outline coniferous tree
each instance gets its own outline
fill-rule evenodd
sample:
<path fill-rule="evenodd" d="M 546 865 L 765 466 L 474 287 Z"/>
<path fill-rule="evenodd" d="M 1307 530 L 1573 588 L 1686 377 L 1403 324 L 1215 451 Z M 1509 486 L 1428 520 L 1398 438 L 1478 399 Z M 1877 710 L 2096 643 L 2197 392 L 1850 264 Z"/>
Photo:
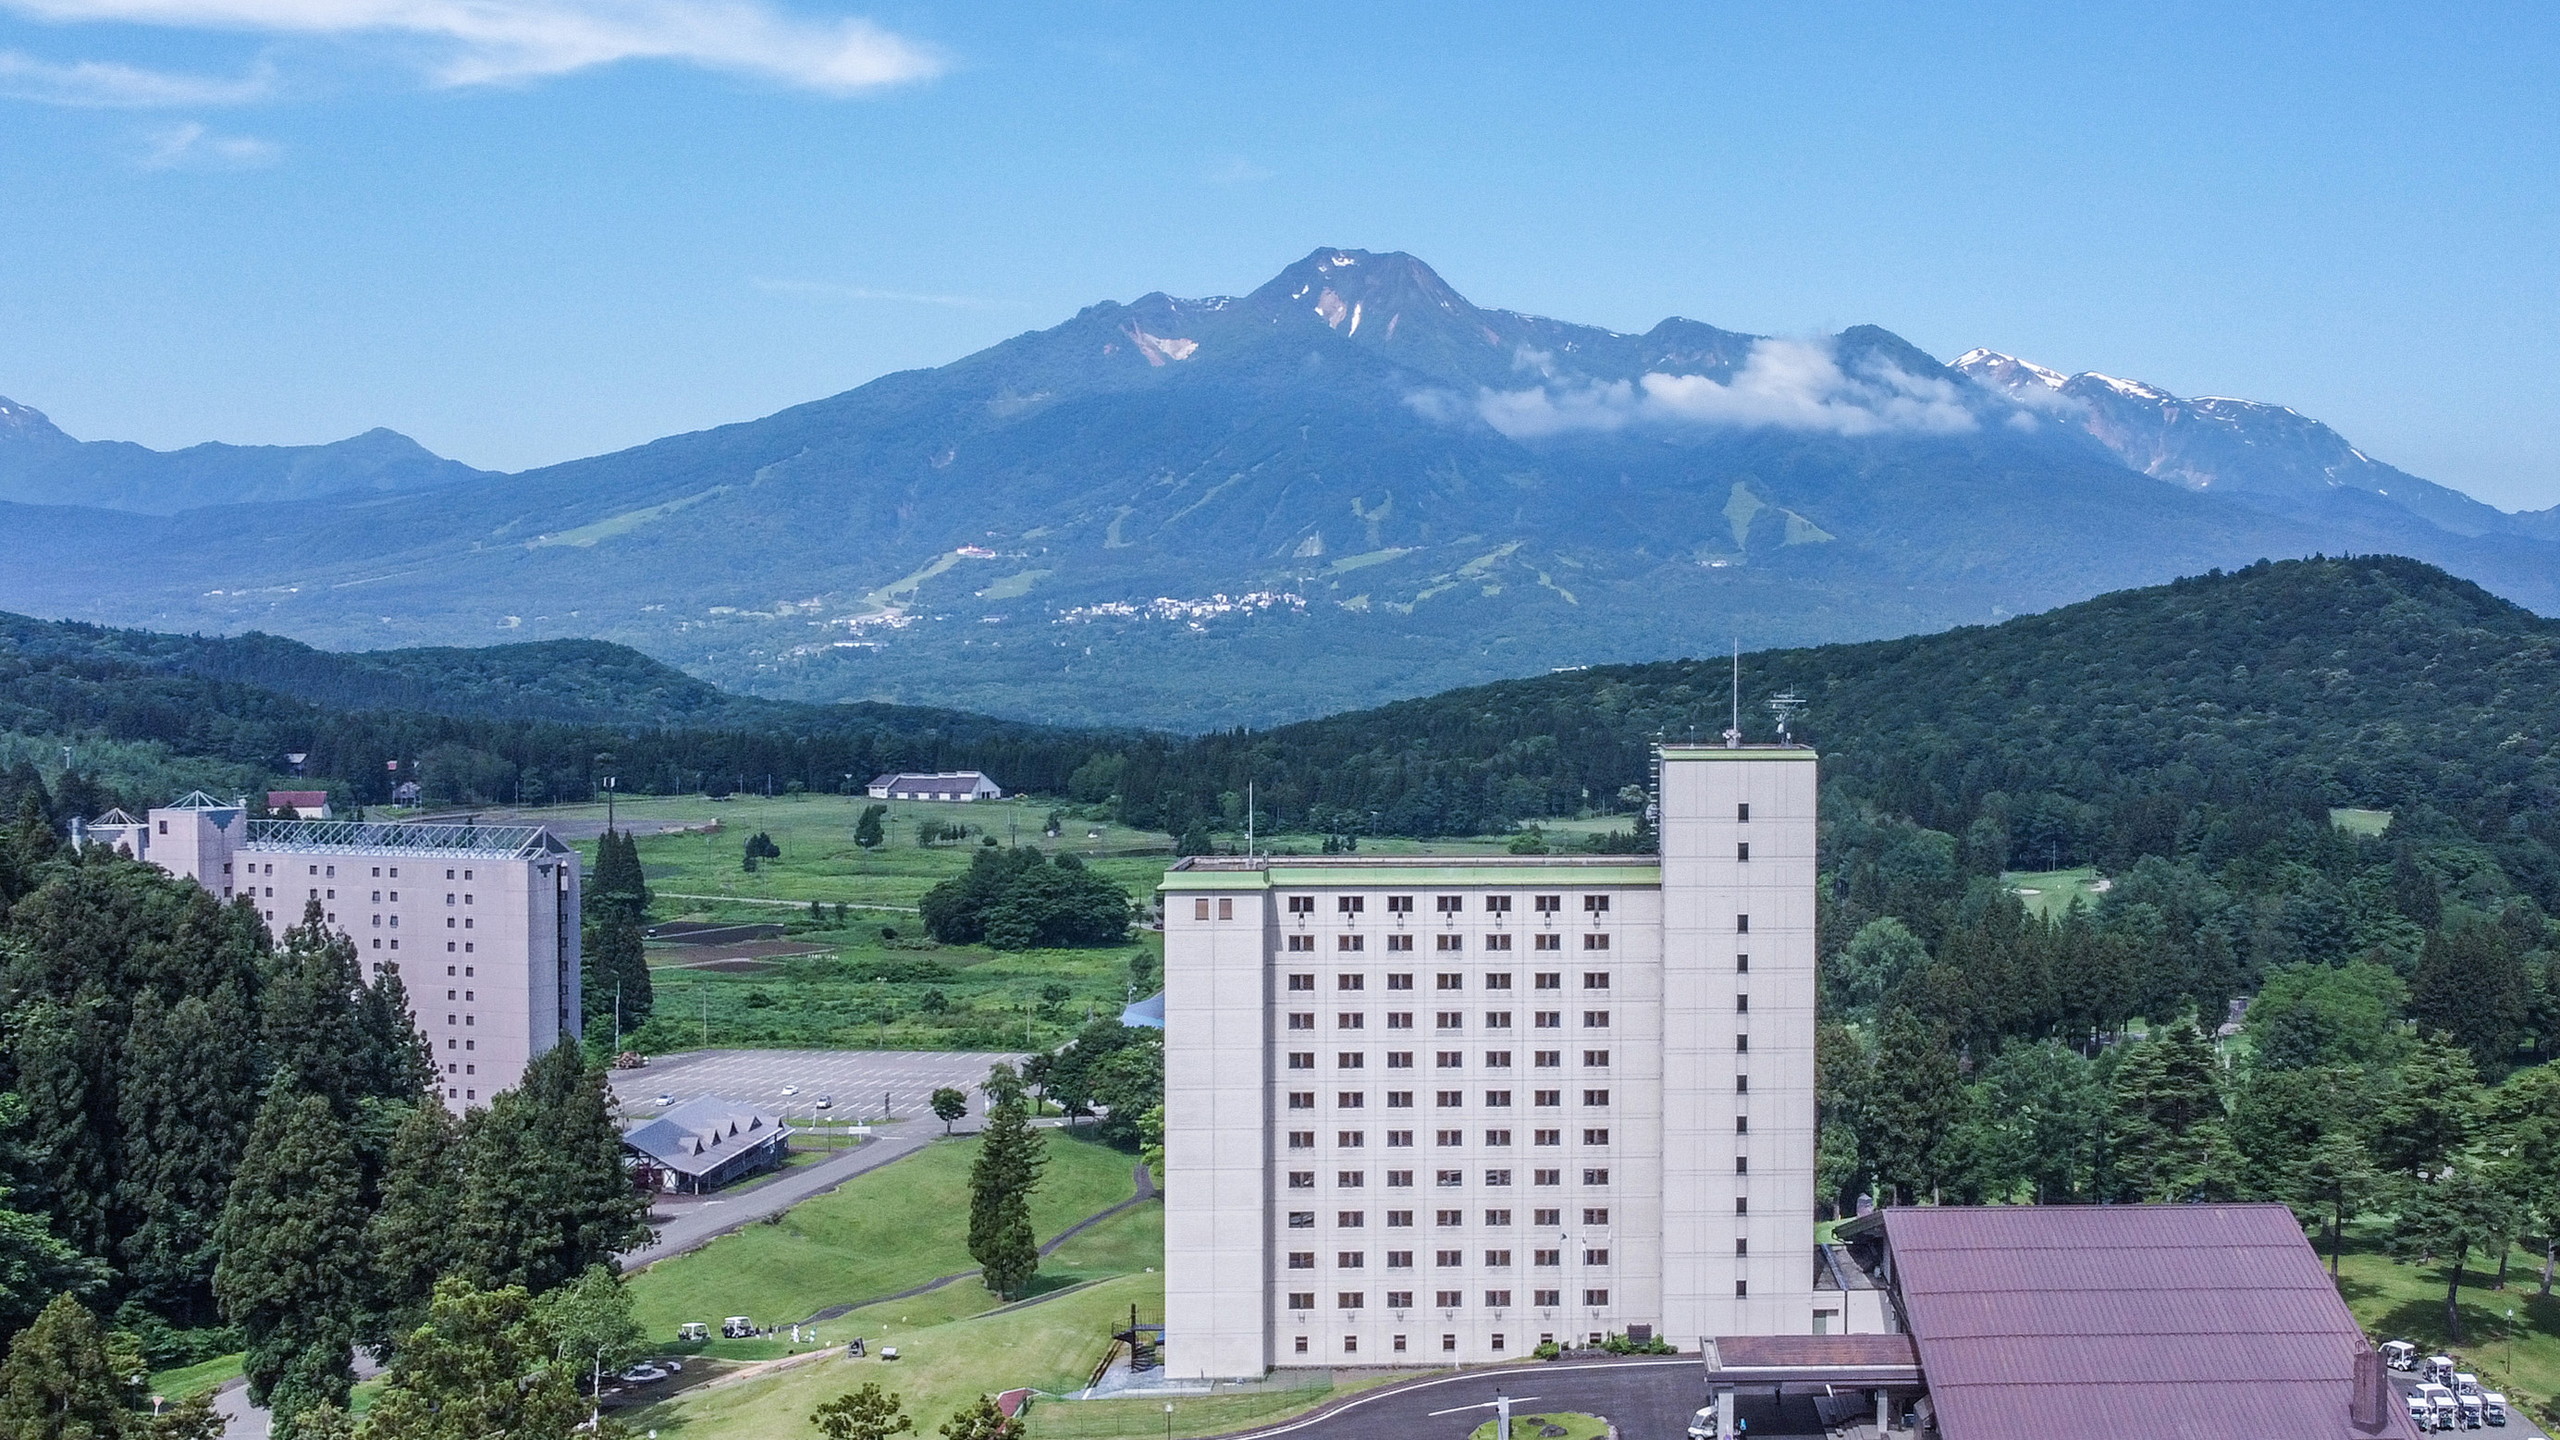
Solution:
<path fill-rule="evenodd" d="M 94 1112 L 105 1080 L 97 1048 L 77 1013 L 51 1000 L 39 999 L 22 1005 L 15 1014 L 11 1060 L 16 1092 L 25 1098 L 21 1132 L 26 1152 L 34 1159 L 38 1182 L 32 1199 L 44 1203 L 60 1233 L 85 1254 L 111 1250 L 112 1165 Z"/>
<path fill-rule="evenodd" d="M 373 1036 L 369 1035 L 362 1014 L 362 983 L 352 943 L 326 927 L 317 900 L 309 902 L 302 922 L 286 930 L 283 947 L 273 955 L 263 997 L 262 1031 L 265 1057 L 275 1073 L 277 1088 L 324 1099 L 341 1119 L 353 1116 L 358 1100 L 372 1093 L 381 1066 Z"/>
<path fill-rule="evenodd" d="M 2493 1078 L 2509 1066 L 2531 1016 L 2528 975 L 2501 925 L 2476 922 L 2431 932 L 2411 986 L 2410 1011 L 2422 1031 L 2445 1035 L 2471 1053 L 2476 1070 Z"/>
<path fill-rule="evenodd" d="M 981 1136 L 981 1151 L 972 1168 L 969 1246 L 987 1290 L 1009 1299 L 1021 1297 L 1038 1271 L 1039 1255 L 1027 1203 L 1045 1165 L 1045 1140 L 1030 1124 L 1018 1089 L 993 1100 Z"/>
<path fill-rule="evenodd" d="M 611 1265 L 617 1253 L 646 1238 L 649 1201 L 635 1189 L 624 1166 L 622 1144 L 602 1070 L 588 1069 L 576 1044 L 566 1041 L 530 1064 L 522 1081 L 467 1119 L 463 1132 L 462 1243 L 467 1269 L 487 1286 L 515 1285 L 537 1295 L 566 1282 L 593 1264 Z"/>
<path fill-rule="evenodd" d="M 901 1399 L 873 1382 L 816 1408 L 810 1419 L 827 1440 L 885 1440 L 914 1429 L 912 1417 L 905 1416 Z"/>
<path fill-rule="evenodd" d="M 414 1021 L 404 982 L 395 967 L 385 967 L 382 973 L 362 985 L 358 995 L 356 1012 L 363 1057 L 363 1093 L 370 1098 L 411 1105 L 440 1094 L 439 1072 L 426 1039 Z"/>
<path fill-rule="evenodd" d="M 885 841 L 884 819 L 889 808 L 881 803 L 866 806 L 857 822 L 853 838 L 858 847 L 867 850 L 878 849 Z"/>
<path fill-rule="evenodd" d="M 370 1440 L 565 1440 L 587 1415 L 577 1387 L 578 1366 L 560 1360 L 556 1340 L 522 1288 L 477 1289 L 458 1279 L 438 1285 L 424 1323 L 405 1336 L 361 1432 Z"/>
<path fill-rule="evenodd" d="M 647 1021 L 654 1009 L 654 995 L 641 924 L 636 916 L 617 907 L 606 907 L 586 930 L 582 969 L 582 1009 L 592 1027 L 599 1018 L 612 1026 L 618 1012 L 618 1032 L 627 1033 Z"/>
<path fill-rule="evenodd" d="M 2404 1182 L 2400 1191 L 2398 1213 L 2386 1245 L 2394 1256 L 2408 1261 L 2443 1261 L 2448 1279 L 2445 1306 L 2446 1335 L 2456 1343 L 2464 1339 L 2457 1302 L 2470 1256 L 2504 1249 L 2513 1238 L 2516 1216 L 2511 1202 L 2479 1167 L 2463 1161 L 2441 1176 Z"/>
<path fill-rule="evenodd" d="M 132 1405 L 138 1356 L 117 1353 L 96 1317 L 67 1293 L 54 1299 L 16 1339 L 0 1369 L 0 1434 L 15 1440 L 127 1440 L 146 1431 Z"/>
<path fill-rule="evenodd" d="M 2471 1057 L 2465 1049 L 2434 1038 L 2420 1040 L 2382 1080 L 2372 1115 L 2372 1147 L 2376 1162 L 2386 1172 L 2417 1177 L 2440 1170 L 2448 1158 L 2468 1145 L 2480 1117 L 2481 1091 Z"/>
<path fill-rule="evenodd" d="M 379 1187 L 379 1200 L 367 1223 L 365 1238 L 373 1284 L 367 1339 L 378 1344 L 396 1344 L 399 1337 L 423 1322 L 437 1282 L 462 1263 L 458 1225 L 462 1191 L 458 1128 L 444 1103 L 431 1097 L 410 1109 L 395 1132 Z"/>
<path fill-rule="evenodd" d="M 2121 1200 L 2162 1202 L 2233 1198 L 2238 1192 L 2238 1157 L 2231 1143 L 2217 1063 L 2210 1043 L 2190 1023 L 2168 1024 L 2147 1041 L 2126 1049 L 2109 1079 L 2113 1113 L 2106 1146 L 2112 1193 Z"/>
<path fill-rule="evenodd" d="M 322 1400 L 344 1405 L 352 1380 L 349 1352 L 360 1337 L 369 1294 L 360 1162 L 349 1126 L 322 1095 L 298 1093 L 278 1083 L 260 1112 L 216 1232 L 220 1253 L 213 1286 L 226 1320 L 240 1328 L 248 1344 L 244 1368 L 252 1399 L 270 1407 L 281 1420 Z"/>
<path fill-rule="evenodd" d="M 217 1256 L 213 1236 L 256 1115 L 257 1052 L 239 1040 L 256 1029 L 235 990 L 167 1002 L 151 990 L 136 995 L 120 1061 L 118 1197 L 121 1269 L 134 1295 L 181 1326 L 214 1324 L 212 1278 Z"/>
<path fill-rule="evenodd" d="M 1886 1017 L 1864 1107 L 1866 1148 L 1877 1181 L 1886 1191 L 1913 1202 L 1933 1197 L 1946 1173 L 1948 1140 L 1965 1113 L 1965 1095 L 1952 1050 L 1942 1032 L 1912 1013 L 1897 1009 Z"/>
<path fill-rule="evenodd" d="M 975 1401 L 960 1408 L 939 1428 L 943 1440 L 1014 1440 L 1022 1433 L 1018 1422 L 1005 1416 L 992 1398 L 982 1393 Z"/>

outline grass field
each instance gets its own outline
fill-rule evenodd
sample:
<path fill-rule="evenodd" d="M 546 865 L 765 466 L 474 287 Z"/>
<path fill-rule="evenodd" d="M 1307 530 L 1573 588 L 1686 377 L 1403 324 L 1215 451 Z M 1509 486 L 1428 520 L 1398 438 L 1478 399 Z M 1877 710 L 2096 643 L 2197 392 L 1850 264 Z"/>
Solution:
<path fill-rule="evenodd" d="M 2493 1257 L 2484 1268 L 2474 1257 L 2459 1303 L 2466 1338 L 2457 1344 L 2446 1333 L 2443 1304 L 2447 1277 L 2444 1267 L 2403 1265 L 2383 1253 L 2380 1223 L 2351 1227 L 2341 1267 L 2341 1289 L 2354 1314 L 2376 1340 L 2409 1339 L 2428 1352 L 2440 1349 L 2454 1355 L 2489 1388 L 2501 1390 L 2548 1425 L 2560 1417 L 2560 1295 L 2539 1296 L 2540 1255 L 2520 1249 L 2512 1253 L 2506 1290 L 2489 1289 L 2497 1264 Z"/>
<path fill-rule="evenodd" d="M 2031 913 L 2047 918 L 2058 917 L 2067 911 L 2075 899 L 2094 907 L 2106 883 L 2092 866 L 2044 872 L 2008 872 L 2002 876 L 2003 883 L 2022 898 Z"/>
<path fill-rule="evenodd" d="M 2385 834 L 2393 820 L 2393 811 L 2387 810 L 2352 808 L 2333 808 L 2330 812 L 2332 824 L 2361 836 L 2374 837 Z"/>
<path fill-rule="evenodd" d="M 652 1346 L 670 1346 L 679 1324 L 747 1314 L 763 1325 L 790 1326 L 832 1307 L 862 1304 L 974 1266 L 966 1251 L 967 1176 L 979 1143 L 967 1137 L 940 1142 L 795 1207 L 771 1223 L 756 1224 L 638 1274 L 631 1282 L 635 1312 Z M 1091 1141 L 1047 1130 L 1049 1163 L 1032 1201 L 1033 1230 L 1043 1241 L 1133 1194 L 1133 1157 Z M 1055 1262 L 1044 1264 L 1041 1285 L 1051 1290 L 1093 1275 L 1160 1264 L 1161 1243 L 1115 1235 L 1079 1236 Z M 873 1328 L 867 1332 L 831 1322 L 823 1333 L 832 1339 L 990 1308 L 994 1302 L 973 1279 L 864 1315 Z M 713 1341 L 698 1350 L 748 1360 L 784 1353 L 783 1341 Z"/>
<path fill-rule="evenodd" d="M 228 1383 L 241 1377 L 244 1355 L 235 1353 L 200 1362 L 194 1365 L 156 1372 L 149 1377 L 150 1393 L 162 1396 L 173 1402 Z"/>
<path fill-rule="evenodd" d="M 1553 1425 L 1562 1432 L 1560 1436 L 1547 1436 L 1544 1440 L 1602 1440 L 1612 1434 L 1609 1423 L 1599 1417 L 1577 1412 L 1560 1412 L 1551 1414 L 1513 1415 L 1509 1428 L 1509 1437 L 1497 1436 L 1499 1420 L 1486 1420 L 1471 1433 L 1470 1440 L 1539 1440 L 1545 1426 Z"/>

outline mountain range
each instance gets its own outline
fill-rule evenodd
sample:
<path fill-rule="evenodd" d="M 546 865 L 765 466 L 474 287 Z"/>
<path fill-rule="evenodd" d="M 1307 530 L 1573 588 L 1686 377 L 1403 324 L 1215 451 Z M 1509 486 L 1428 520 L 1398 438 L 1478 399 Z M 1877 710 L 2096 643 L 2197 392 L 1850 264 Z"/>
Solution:
<path fill-rule="evenodd" d="M 615 639 L 731 688 L 795 700 L 884 699 L 1058 722 L 1198 728 L 1271 722 L 1547 668 L 1904 634 L 1981 621 L 2272 555 L 2388 551 L 2437 563 L 2537 612 L 2560 613 L 2560 510 L 2512 516 L 2368 458 L 2327 427 L 2283 407 L 2170 393 L 2102 375 L 2065 376 L 1986 350 L 1946 364 L 1874 326 L 1808 341 L 1747 335 L 1676 317 L 1633 335 L 1473 305 L 1414 256 L 1322 249 L 1242 297 L 1109 302 L 936 369 L 905 372 L 767 417 L 510 476 L 449 466 L 387 431 L 304 451 L 205 446 L 164 455 L 127 446 L 47 472 L 31 456 L 81 446 L 19 406 L 0 415 L 1 607 L 161 629 L 268 630 L 343 650 L 578 637 Z"/>

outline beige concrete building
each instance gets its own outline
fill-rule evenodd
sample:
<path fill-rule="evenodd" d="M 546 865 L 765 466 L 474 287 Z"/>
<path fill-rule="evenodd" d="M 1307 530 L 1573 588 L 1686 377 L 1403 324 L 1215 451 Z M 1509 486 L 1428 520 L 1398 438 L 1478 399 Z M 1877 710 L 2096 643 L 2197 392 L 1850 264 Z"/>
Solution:
<path fill-rule="evenodd" d="M 580 1031 L 580 878 L 577 854 L 542 827 L 259 820 L 199 792 L 138 819 L 118 813 L 85 827 L 85 843 L 116 845 L 225 899 L 250 896 L 274 936 L 301 922 L 308 902 L 320 902 L 324 923 L 350 937 L 368 976 L 398 973 L 442 1076 L 449 1106 L 465 1109 L 516 1083 L 530 1059 Z"/>
<path fill-rule="evenodd" d="M 1175 1376 L 1238 1377 L 1283 1367 L 1485 1362 L 1613 1333 L 1656 1334 L 1687 1350 L 1716 1335 L 1812 1334 L 1846 1317 L 1819 1314 L 1813 1288 L 1816 756 L 1804 747 L 1669 745 L 1659 751 L 1659 857 L 1193 858 L 1167 873 L 1167 1361 Z"/>

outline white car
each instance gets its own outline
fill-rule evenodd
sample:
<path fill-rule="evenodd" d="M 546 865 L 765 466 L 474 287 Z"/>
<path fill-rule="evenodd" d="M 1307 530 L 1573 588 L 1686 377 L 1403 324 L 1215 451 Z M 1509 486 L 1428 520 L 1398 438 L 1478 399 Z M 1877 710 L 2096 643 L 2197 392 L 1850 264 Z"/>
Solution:
<path fill-rule="evenodd" d="M 832 1103 L 830 1095 L 820 1095 L 813 1103 L 813 1108 L 819 1110 L 830 1109 Z"/>
<path fill-rule="evenodd" d="M 655 1105 L 663 1109 L 674 1104 L 674 1096 L 669 1093 L 661 1093 L 654 1098 Z"/>
<path fill-rule="evenodd" d="M 779 1093 L 785 1098 L 796 1096 L 799 1092 L 798 1087 L 788 1085 L 781 1088 Z"/>
<path fill-rule="evenodd" d="M 669 1372 L 651 1364 L 635 1365 L 620 1372 L 617 1378 L 627 1383 L 642 1384 L 656 1382 L 667 1378 Z"/>

